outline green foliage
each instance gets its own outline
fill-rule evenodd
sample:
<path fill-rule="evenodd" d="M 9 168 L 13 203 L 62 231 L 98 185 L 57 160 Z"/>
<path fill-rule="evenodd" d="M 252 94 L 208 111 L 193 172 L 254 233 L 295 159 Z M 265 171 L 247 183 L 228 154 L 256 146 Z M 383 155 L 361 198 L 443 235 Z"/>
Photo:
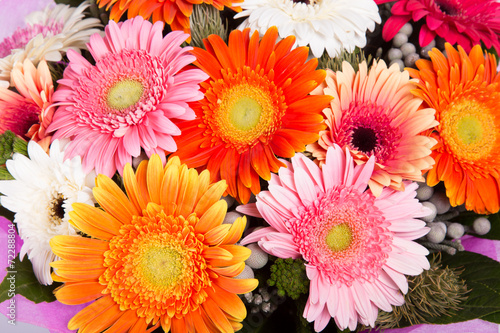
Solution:
<path fill-rule="evenodd" d="M 216 8 L 210 5 L 202 4 L 194 6 L 193 12 L 190 18 L 191 30 L 191 46 L 195 46 L 201 48 L 205 48 L 202 40 L 206 38 L 210 35 L 214 34 L 219 35 L 226 43 L 228 34 L 227 24 L 224 25 L 219 12 Z"/>
<path fill-rule="evenodd" d="M 301 259 L 294 260 L 290 258 L 286 259 L 277 258 L 271 266 L 270 268 L 271 276 L 267 281 L 268 286 L 277 286 L 279 296 L 287 296 L 296 301 L 301 295 L 307 293 L 309 289 L 309 280 L 306 274 L 304 261 Z"/>
<path fill-rule="evenodd" d="M 442 312 L 446 314 L 433 317 L 430 314 L 422 315 L 426 320 L 421 322 L 433 324 L 447 324 L 461 322 L 476 319 L 480 319 L 500 324 L 500 278 L 500 263 L 487 257 L 473 252 L 463 251 L 452 256 L 444 254 L 441 263 L 441 270 L 450 270 L 456 272 L 461 271 L 459 278 L 464 281 L 464 283 L 469 291 L 467 294 L 467 299 L 452 307 L 461 310 L 451 312 L 446 309 L 435 308 L 435 312 Z M 414 321 L 411 322 L 406 318 L 403 317 L 398 327 L 403 327 L 418 323 Z M 410 281 L 410 290 L 407 296 L 415 293 L 414 287 Z M 432 299 L 426 299 L 419 302 L 427 304 Z M 387 317 L 383 322 L 388 322 L 392 320 Z M 436 277 L 441 278 L 439 275 L 434 274 L 434 282 Z M 379 313 L 378 324 L 380 324 L 381 317 Z M 417 297 L 414 297 L 414 302 L 418 302 Z M 458 279 L 455 283 L 459 283 Z"/>
<path fill-rule="evenodd" d="M 17 137 L 12 131 L 8 130 L 0 135 L 0 165 L 4 165 L 8 159 L 11 159 L 14 153 L 20 153 L 28 157 L 27 148 L 27 142 L 19 137 Z"/>
<path fill-rule="evenodd" d="M 447 267 L 442 266 L 440 261 L 441 255 L 435 255 L 430 260 L 431 267 L 418 276 L 408 276 L 409 291 L 405 296 L 405 303 L 401 306 L 393 306 L 393 311 L 388 313 L 380 310 L 376 325 L 378 327 L 386 329 L 404 326 L 408 323 L 412 325 L 424 323 L 428 323 L 429 318 L 438 317 L 445 315 L 450 316 L 456 313 L 461 308 L 462 304 L 467 298 L 468 291 L 464 280 L 460 278 L 461 271 Z"/>
<path fill-rule="evenodd" d="M 355 71 L 358 71 L 360 62 L 367 61 L 368 65 L 370 64 L 372 59 L 371 56 L 365 57 L 363 51 L 357 48 L 352 52 L 348 52 L 344 50 L 335 58 L 330 58 L 326 52 L 318 59 L 318 68 L 325 69 L 329 68 L 335 72 L 342 70 L 342 63 L 345 61 L 351 64 Z"/>
<path fill-rule="evenodd" d="M 19 294 L 36 303 L 45 302 L 52 302 L 56 300 L 53 292 L 55 288 L 61 285 L 60 283 L 54 283 L 49 286 L 44 286 L 39 283 L 34 274 L 31 262 L 26 258 L 21 262 L 18 255 L 14 260 L 14 265 L 12 268 L 8 268 L 7 271 L 13 271 L 16 273 L 8 273 L 0 285 L 0 303 L 12 297 L 11 281 L 15 281 L 15 294 Z M 12 277 L 15 279 L 8 279 Z"/>

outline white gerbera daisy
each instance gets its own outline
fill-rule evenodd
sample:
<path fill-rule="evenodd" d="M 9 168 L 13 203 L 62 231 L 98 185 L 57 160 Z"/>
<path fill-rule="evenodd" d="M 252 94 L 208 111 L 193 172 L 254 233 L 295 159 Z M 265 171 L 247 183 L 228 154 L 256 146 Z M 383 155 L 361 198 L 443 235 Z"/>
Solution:
<path fill-rule="evenodd" d="M 13 35 L 4 39 L 0 44 L 0 80 L 7 81 L 12 85 L 12 81 L 10 77 L 10 73 L 13 68 L 18 62 L 22 63 L 27 58 L 31 60 L 36 66 L 40 60 L 44 58 L 48 61 L 60 61 L 63 53 L 67 52 L 70 48 L 80 53 L 79 49 L 86 49 L 86 44 L 89 40 L 91 35 L 101 30 L 95 29 L 101 26 L 100 21 L 95 18 L 90 18 L 84 19 L 83 11 L 89 6 L 89 2 L 85 1 L 78 7 L 70 7 L 67 5 L 61 4 L 54 6 L 49 5 L 42 11 L 37 11 L 33 12 L 26 17 L 26 26 L 18 28 Z M 6 86 L 6 81 L 1 84 Z"/>
<path fill-rule="evenodd" d="M 30 141 L 28 145 L 29 159 L 21 154 L 14 154 L 13 159 L 7 161 L 7 169 L 15 179 L 11 180 L 0 181 L 0 193 L 5 194 L 0 199 L 0 205 L 16 213 L 14 221 L 24 242 L 20 252 L 21 260 L 27 253 L 29 259 L 32 263 L 34 272 L 39 282 L 45 285 L 52 284 L 50 263 L 56 259 L 56 255 L 52 252 L 49 242 L 54 235 L 76 235 L 77 231 L 69 222 L 69 213 L 72 209 L 72 205 L 75 201 L 94 205 L 92 190 L 94 186 L 95 174 L 84 175 L 79 157 L 63 161 L 64 151 L 61 151 L 59 141 L 55 139 L 50 148 L 50 157 L 35 141 Z"/>
<path fill-rule="evenodd" d="M 281 39 L 291 35 L 296 35 L 296 46 L 304 46 L 309 45 L 314 57 L 321 57 L 325 49 L 330 57 L 336 57 L 343 49 L 352 52 L 356 46 L 360 48 L 366 46 L 366 30 L 374 31 L 375 23 L 381 22 L 376 3 L 372 0 L 307 0 L 303 1 L 283 0 L 246 0 L 238 5 L 244 10 L 234 18 L 248 17 L 237 29 L 251 28 L 258 31 L 262 36 L 270 26 L 277 26 Z"/>

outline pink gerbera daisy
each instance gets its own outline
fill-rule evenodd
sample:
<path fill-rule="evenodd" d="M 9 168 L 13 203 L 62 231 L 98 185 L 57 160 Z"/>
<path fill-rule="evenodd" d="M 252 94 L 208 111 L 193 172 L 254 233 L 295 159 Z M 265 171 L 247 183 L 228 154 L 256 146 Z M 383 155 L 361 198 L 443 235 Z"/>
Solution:
<path fill-rule="evenodd" d="M 302 154 L 297 154 L 287 166 L 279 170 L 279 176 L 273 175 L 269 184 L 269 190 L 257 194 L 257 203 L 238 207 L 241 212 L 251 215 L 263 217 L 270 225 L 251 234 L 243 240 L 242 245 L 257 241 L 264 251 L 281 258 L 303 258 L 306 262 L 306 273 L 311 282 L 308 299 L 303 316 L 310 322 L 315 321 L 314 327 L 317 332 L 324 329 L 332 316 L 340 329 L 355 329 L 358 322 L 373 327 L 379 310 L 392 311 L 391 305 L 402 306 L 408 287 L 405 275 L 417 275 L 430 266 L 426 256 L 429 252 L 422 246 L 412 241 L 425 235 L 428 231 L 424 221 L 415 219 L 423 214 L 422 206 L 415 197 L 417 184 L 407 184 L 405 191 L 401 192 L 385 188 L 377 199 L 366 187 L 374 168 L 374 156 L 364 164 L 356 166 L 349 152 L 344 152 L 338 145 L 328 148 L 325 165 L 321 169 Z"/>
<path fill-rule="evenodd" d="M 431 168 L 435 161 L 430 157 L 432 148 L 437 140 L 419 134 L 438 124 L 434 116 L 435 110 L 430 108 L 421 109 L 422 99 L 413 95 L 411 90 L 416 88 L 416 83 L 410 80 L 408 71 L 401 72 L 398 64 L 387 68 L 384 61 L 374 62 L 369 71 L 365 62 L 360 63 L 358 73 L 345 61 L 343 65 L 343 70 L 336 73 L 328 69 L 325 82 L 310 94 L 317 95 L 330 95 L 334 97 L 329 108 L 323 110 L 326 120 L 327 130 L 320 132 L 320 137 L 318 142 L 307 147 L 322 164 L 325 159 L 326 150 L 334 144 L 349 148 L 357 164 L 365 163 L 370 156 L 375 156 L 375 170 L 369 183 L 372 192 L 377 196 L 381 193 L 383 187 L 388 186 L 397 190 L 404 190 L 403 180 L 424 181 L 421 173 Z"/>
<path fill-rule="evenodd" d="M 97 172 L 111 177 L 117 170 L 123 170 L 126 163 L 131 162 L 131 158 L 139 156 L 142 148 L 149 157 L 156 152 L 165 161 L 165 151 L 172 152 L 176 151 L 177 147 L 172 137 L 181 133 L 172 120 L 191 120 L 196 116 L 186 102 L 201 100 L 204 96 L 199 90 L 199 83 L 209 77 L 199 69 L 189 69 L 185 67 L 195 60 L 195 56 L 190 54 L 191 47 L 179 47 L 190 36 L 181 32 L 174 32 L 162 37 L 163 23 L 159 22 L 153 24 L 139 17 L 120 23 L 110 21 L 105 30 L 105 38 L 95 33 L 91 38 L 88 47 L 97 64 L 93 65 L 75 52 L 68 52 L 69 63 L 54 95 L 54 101 L 59 105 L 49 130 L 56 130 L 54 138 L 71 138 L 72 142 L 66 152 L 66 159 L 80 154 L 85 171 L 95 168 Z"/>
<path fill-rule="evenodd" d="M 420 31 L 419 42 L 422 47 L 427 45 L 438 35 L 451 44 L 460 44 L 468 53 L 473 46 L 482 42 L 489 48 L 493 46 L 500 52 L 500 3 L 496 0 L 399 0 L 393 6 L 391 10 L 392 15 L 384 25 L 382 36 L 386 40 L 390 40 L 396 35 L 403 25 L 411 20 L 416 22 L 425 19 Z M 390 2 L 395 0 L 374 0 L 378 4 Z"/>
<path fill-rule="evenodd" d="M 54 90 L 51 74 L 46 61 L 42 60 L 36 68 L 28 58 L 22 63 L 18 63 L 12 72 L 12 79 L 15 89 L 20 93 L 17 93 L 6 88 L 0 87 L 0 133 L 9 130 L 20 136 L 32 139 L 38 142 L 47 151 L 51 140 L 46 131 L 46 130 L 52 119 L 54 107 L 51 107 L 53 90 Z"/>

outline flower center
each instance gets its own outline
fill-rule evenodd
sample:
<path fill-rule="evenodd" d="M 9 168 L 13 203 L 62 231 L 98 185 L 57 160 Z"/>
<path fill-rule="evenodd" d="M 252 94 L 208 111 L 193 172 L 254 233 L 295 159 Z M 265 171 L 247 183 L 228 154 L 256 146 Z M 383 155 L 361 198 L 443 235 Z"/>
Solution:
<path fill-rule="evenodd" d="M 12 36 L 4 38 L 4 39 L 0 44 L 0 58 L 5 57 L 10 54 L 13 49 L 24 48 L 29 41 L 39 34 L 42 34 L 43 37 L 49 36 L 53 36 L 59 34 L 62 30 L 65 25 L 61 22 L 56 22 L 52 20 L 45 25 L 38 24 L 30 25 L 29 24 L 24 28 L 19 27 L 13 34 Z"/>
<path fill-rule="evenodd" d="M 245 96 L 240 97 L 236 95 L 237 99 L 230 108 L 229 115 L 230 121 L 237 130 L 248 131 L 255 127 L 259 122 L 261 116 L 262 110 L 261 104 L 257 101 L 249 97 Z"/>
<path fill-rule="evenodd" d="M 281 89 L 276 87 L 273 82 L 266 77 L 263 70 L 256 72 L 247 67 L 242 68 L 233 73 L 231 69 L 223 70 L 223 79 L 211 82 L 205 94 L 207 98 L 203 100 L 204 122 L 207 126 L 207 133 L 215 138 L 214 145 L 218 139 L 237 149 L 240 154 L 249 149 L 259 142 L 266 144 L 272 137 L 275 131 L 281 127 L 281 119 L 285 113 L 286 105 Z"/>
<path fill-rule="evenodd" d="M 325 241 L 328 246 L 331 250 L 335 252 L 342 251 L 348 248 L 351 243 L 352 239 L 352 232 L 347 223 L 343 223 L 338 225 L 333 226 L 328 232 L 326 236 Z"/>
<path fill-rule="evenodd" d="M 348 146 L 350 149 L 361 152 L 369 156 L 375 155 L 378 163 L 384 163 L 384 161 L 390 160 L 396 151 L 397 145 L 402 135 L 398 130 L 391 125 L 392 119 L 388 116 L 383 108 L 368 101 L 364 102 L 353 102 L 346 111 L 344 109 L 341 129 L 332 134 L 335 136 L 334 141 L 341 146 Z"/>
<path fill-rule="evenodd" d="M 116 83 L 109 91 L 107 97 L 107 103 L 110 108 L 118 110 L 122 110 L 134 105 L 139 101 L 143 94 L 144 90 L 143 86 L 140 81 L 134 80 L 126 79 Z"/>
<path fill-rule="evenodd" d="M 140 262 L 140 269 L 144 275 L 144 276 L 151 284 L 166 287 L 173 285 L 181 274 L 183 266 L 182 263 L 182 254 L 174 248 L 151 246 L 143 253 Z"/>
<path fill-rule="evenodd" d="M 119 54 L 109 53 L 97 61 L 95 65 L 81 76 L 76 84 L 72 86 L 74 103 L 74 112 L 79 123 L 83 123 L 104 133 L 112 133 L 116 137 L 122 137 L 130 126 L 141 124 L 147 118 L 146 113 L 155 111 L 168 92 L 169 86 L 174 82 L 168 78 L 167 68 L 163 67 L 161 60 L 148 54 L 145 50 L 132 50 L 124 49 Z"/>
<path fill-rule="evenodd" d="M 450 103 L 448 107 L 442 114 L 442 119 L 440 119 L 441 135 L 445 140 L 447 145 L 458 158 L 469 161 L 474 161 L 482 159 L 489 155 L 494 148 L 497 135 L 498 128 L 495 124 L 495 119 L 489 111 L 489 106 L 475 99 L 466 97 Z"/>
<path fill-rule="evenodd" d="M 49 218 L 53 225 L 60 225 L 65 215 L 63 204 L 66 199 L 61 193 L 57 193 L 51 201 L 50 201 L 48 209 L 49 211 Z"/>
<path fill-rule="evenodd" d="M 349 187 L 337 186 L 325 193 L 321 193 L 311 206 L 303 208 L 299 213 L 299 217 L 290 219 L 287 226 L 290 230 L 299 249 L 305 260 L 319 269 L 327 276 L 331 283 L 338 281 L 350 285 L 355 281 L 368 281 L 377 277 L 391 250 L 392 234 L 388 229 L 390 223 L 386 221 L 381 212 L 375 205 L 375 198 L 369 191 L 362 193 Z"/>
<path fill-rule="evenodd" d="M 458 2 L 451 0 L 452 1 L 442 0 L 436 0 L 435 2 L 440 11 L 449 16 L 458 16 L 460 13 L 460 5 Z"/>
<path fill-rule="evenodd" d="M 377 136 L 376 132 L 372 128 L 358 127 L 353 131 L 351 143 L 361 151 L 365 153 L 369 153 L 376 148 L 378 143 Z"/>
<path fill-rule="evenodd" d="M 204 302 L 207 297 L 205 289 L 210 287 L 212 282 L 207 269 L 207 265 L 202 253 L 205 247 L 202 235 L 195 233 L 194 226 L 199 220 L 193 212 L 187 219 L 182 216 L 167 216 L 159 206 L 151 208 L 152 203 L 147 209 L 144 217 L 135 216 L 131 222 L 122 226 L 119 234 L 109 241 L 109 250 L 104 253 L 106 270 L 98 281 L 107 287 L 102 293 L 110 294 L 121 309 L 127 309 L 136 310 L 139 317 L 154 318 L 179 316 L 190 311 L 196 311 L 200 304 Z"/>

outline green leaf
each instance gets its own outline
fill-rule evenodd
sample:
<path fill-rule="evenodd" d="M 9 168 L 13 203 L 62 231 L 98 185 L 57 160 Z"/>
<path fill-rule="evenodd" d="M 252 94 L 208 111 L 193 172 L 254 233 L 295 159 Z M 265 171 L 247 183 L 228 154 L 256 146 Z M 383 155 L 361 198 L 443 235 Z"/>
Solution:
<path fill-rule="evenodd" d="M 14 148 L 12 148 L 15 136 L 13 132 L 12 132 L 8 130 L 6 131 L 0 135 L 0 165 L 2 165 L 6 163 L 6 161 L 12 157 L 13 149 Z"/>
<path fill-rule="evenodd" d="M 0 166 L 0 180 L 13 180 L 14 178 L 8 171 L 5 166 Z"/>
<path fill-rule="evenodd" d="M 490 258 L 473 252 L 463 251 L 452 256 L 443 254 L 442 265 L 454 268 L 462 268 L 464 272 L 459 276 L 466 281 L 466 284 L 471 291 L 468 295 L 468 299 L 461 304 L 462 310 L 452 316 L 442 316 L 434 318 L 429 318 L 430 323 L 437 324 L 446 324 L 471 320 L 477 318 L 500 324 L 500 263 Z"/>
<path fill-rule="evenodd" d="M 15 294 L 19 294 L 36 303 L 45 302 L 52 302 L 56 300 L 53 290 L 62 284 L 58 283 L 54 283 L 49 286 L 44 286 L 39 283 L 34 274 L 31 262 L 27 257 L 21 262 L 18 255 L 14 260 L 14 268 L 7 268 L 8 273 L 0 285 L 0 302 L 2 302 L 13 297 Z M 15 290 L 10 288 L 10 281 L 15 281 Z M 16 273 L 9 273 L 10 270 Z M 10 277 L 14 277 L 14 279 L 9 279 Z"/>

